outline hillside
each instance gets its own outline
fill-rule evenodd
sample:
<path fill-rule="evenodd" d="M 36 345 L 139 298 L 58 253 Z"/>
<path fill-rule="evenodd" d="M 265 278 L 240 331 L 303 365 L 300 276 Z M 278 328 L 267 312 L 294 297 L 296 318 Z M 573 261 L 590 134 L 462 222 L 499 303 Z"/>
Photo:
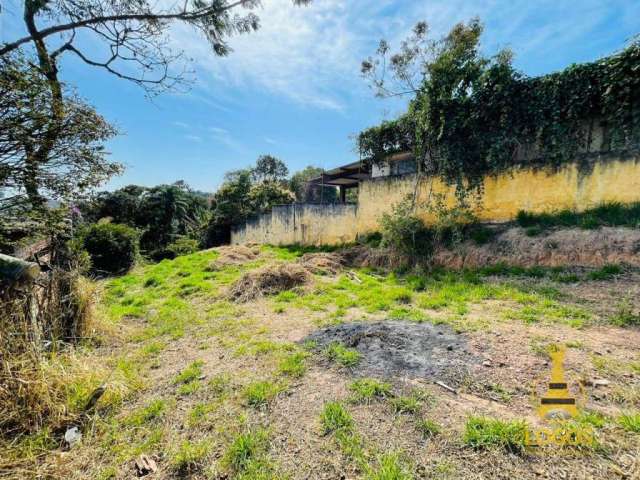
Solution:
<path fill-rule="evenodd" d="M 131 274 L 104 282 L 99 314 L 102 342 L 50 365 L 50 374 L 57 379 L 72 418 L 99 384 L 107 386 L 95 412 L 83 421 L 83 440 L 67 452 L 56 432 L 42 431 L 16 445 L 4 446 L 3 461 L 17 479 L 33 471 L 64 478 L 133 478 L 142 454 L 158 469 L 149 478 L 327 479 L 496 478 L 554 478 L 568 471 L 571 478 L 632 478 L 640 473 L 631 456 L 637 454 L 640 399 L 640 364 L 637 308 L 640 272 L 616 266 L 568 271 L 561 268 L 499 268 L 405 276 L 346 265 L 340 253 L 305 254 L 301 249 L 224 247 L 136 268 Z M 534 408 L 550 373 L 548 346 L 553 343 L 566 344 L 565 374 L 573 392 L 580 384 L 581 415 L 570 423 L 573 432 L 593 432 L 593 441 L 576 448 L 524 448 L 524 430 L 541 425 Z M 263 288 L 273 294 L 253 298 Z"/>

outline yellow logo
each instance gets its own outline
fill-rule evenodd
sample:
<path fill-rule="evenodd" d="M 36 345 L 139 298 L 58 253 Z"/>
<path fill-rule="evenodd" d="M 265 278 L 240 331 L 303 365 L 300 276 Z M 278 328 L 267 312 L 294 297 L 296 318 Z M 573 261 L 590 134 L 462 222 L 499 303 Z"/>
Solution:
<path fill-rule="evenodd" d="M 576 417 L 578 415 L 578 411 L 575 398 L 570 395 L 565 377 L 564 366 L 564 359 L 566 352 L 566 346 L 555 345 L 550 348 L 549 354 L 552 362 L 551 377 L 548 387 L 547 393 L 541 398 L 538 413 L 543 420 L 564 420 Z"/>
<path fill-rule="evenodd" d="M 526 434 L 526 444 L 531 447 L 552 446 L 582 446 L 593 445 L 595 439 L 592 428 L 581 428 L 574 422 L 569 421 L 578 416 L 579 412 L 576 398 L 571 395 L 564 368 L 564 360 L 567 348 L 563 345 L 552 345 L 549 350 L 551 361 L 551 373 L 545 394 L 539 400 L 537 411 L 543 422 L 550 422 L 551 426 L 528 430 Z"/>

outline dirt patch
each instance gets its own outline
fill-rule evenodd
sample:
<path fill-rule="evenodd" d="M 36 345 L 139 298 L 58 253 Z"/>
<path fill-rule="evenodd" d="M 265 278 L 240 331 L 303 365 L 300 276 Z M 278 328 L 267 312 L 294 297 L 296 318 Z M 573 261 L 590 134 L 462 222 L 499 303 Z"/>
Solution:
<path fill-rule="evenodd" d="M 330 253 L 323 252 L 319 253 L 308 253 L 303 255 L 297 262 L 311 273 L 322 275 L 335 275 L 342 270 L 345 261 L 344 256 L 338 253 Z"/>
<path fill-rule="evenodd" d="M 478 363 L 478 358 L 468 351 L 465 338 L 445 325 L 434 325 L 426 323 L 410 323 L 395 321 L 383 321 L 374 323 L 348 323 L 330 327 L 313 333 L 304 340 L 316 341 L 320 350 L 334 342 L 339 342 L 347 347 L 356 349 L 362 356 L 354 371 L 357 375 L 371 375 L 385 377 L 401 377 L 417 379 L 442 380 L 457 386 L 469 373 L 470 367 Z"/>
<path fill-rule="evenodd" d="M 305 268 L 297 264 L 271 264 L 256 270 L 247 272 L 229 288 L 228 297 L 233 301 L 239 303 L 246 302 L 262 296 L 271 295 L 303 285 L 310 280 L 310 274 Z"/>
<path fill-rule="evenodd" d="M 238 245 L 234 246 L 224 246 L 217 249 L 219 253 L 219 257 L 208 265 L 208 271 L 216 271 L 226 266 L 243 264 L 249 261 L 255 260 L 259 256 L 260 252 L 259 246 L 247 245 Z"/>
<path fill-rule="evenodd" d="M 511 228 L 500 234 L 486 245 L 480 246 L 467 242 L 454 250 L 441 250 L 435 254 L 434 263 L 440 266 L 450 268 L 472 268 L 501 263 L 520 266 L 561 266 L 565 265 L 599 267 L 608 264 L 624 264 L 640 266 L 640 230 L 636 229 L 604 227 L 596 230 L 564 229 L 532 237 L 526 235 L 523 228 Z"/>

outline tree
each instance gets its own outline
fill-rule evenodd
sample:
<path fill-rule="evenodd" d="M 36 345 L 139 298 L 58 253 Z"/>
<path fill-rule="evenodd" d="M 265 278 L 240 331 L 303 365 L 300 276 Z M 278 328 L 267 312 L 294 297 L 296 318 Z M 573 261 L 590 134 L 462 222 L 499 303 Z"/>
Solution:
<path fill-rule="evenodd" d="M 252 170 L 252 176 L 256 182 L 266 182 L 264 181 L 280 182 L 284 181 L 289 172 L 287 166 L 282 160 L 270 155 L 262 155 L 257 159 L 255 167 Z"/>
<path fill-rule="evenodd" d="M 287 204 L 295 203 L 295 194 L 277 182 L 267 181 L 254 185 L 250 190 L 248 199 L 251 206 L 252 214 L 257 214 L 269 212 L 273 206 Z"/>
<path fill-rule="evenodd" d="M 51 102 L 52 94 L 38 68 L 32 65 L 21 55 L 11 55 L 0 58 L 0 189 L 4 189 L 4 195 L 0 196 L 0 211 L 23 212 L 32 208 L 41 208 L 47 199 L 55 201 L 66 201 L 77 198 L 121 171 L 121 165 L 108 161 L 103 143 L 116 134 L 116 130 L 89 105 L 63 86 L 64 116 L 58 127 L 54 141 L 50 142 L 45 157 L 38 153 L 44 143 L 48 142 L 49 124 L 48 106 Z"/>
<path fill-rule="evenodd" d="M 304 203 L 334 203 L 338 201 L 338 193 L 335 187 L 329 186 L 324 186 L 308 183 L 311 179 L 319 177 L 323 172 L 322 168 L 311 166 L 307 166 L 302 170 L 294 173 L 289 181 L 289 188 L 295 195 L 297 202 Z"/>
<path fill-rule="evenodd" d="M 259 28 L 259 19 L 251 10 L 260 4 L 259 0 L 186 0 L 178 2 L 156 2 L 149 0 L 24 0 L 23 18 L 27 35 L 5 43 L 0 48 L 0 58 L 5 59 L 17 50 L 28 44 L 33 45 L 38 72 L 49 91 L 49 97 L 43 100 L 37 111 L 41 117 L 40 134 L 34 148 L 27 151 L 25 161 L 29 169 L 38 169 L 48 161 L 64 129 L 68 114 L 61 83 L 58 76 L 59 62 L 62 55 L 71 54 L 90 66 L 101 68 L 118 77 L 142 86 L 151 96 L 186 81 L 186 69 L 177 67 L 184 55 L 171 49 L 168 34 L 172 24 L 182 23 L 198 30 L 209 43 L 214 53 L 223 56 L 231 52 L 226 39 L 231 35 L 252 32 Z M 27 184 L 32 202 L 44 203 L 34 185 Z M 311 0 L 292 0 L 295 5 L 307 4 Z M 239 14 L 238 9 L 245 9 L 249 13 Z"/>

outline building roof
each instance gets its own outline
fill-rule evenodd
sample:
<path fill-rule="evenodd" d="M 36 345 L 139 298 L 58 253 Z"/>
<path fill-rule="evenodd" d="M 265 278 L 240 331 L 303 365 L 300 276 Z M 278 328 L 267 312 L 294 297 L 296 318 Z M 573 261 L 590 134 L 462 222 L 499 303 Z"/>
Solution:
<path fill-rule="evenodd" d="M 322 185 L 334 186 L 353 187 L 357 186 L 360 181 L 371 177 L 371 169 L 369 165 L 364 162 L 357 161 L 352 163 L 345 165 L 326 171 L 319 176 L 309 180 L 308 183 Z"/>

